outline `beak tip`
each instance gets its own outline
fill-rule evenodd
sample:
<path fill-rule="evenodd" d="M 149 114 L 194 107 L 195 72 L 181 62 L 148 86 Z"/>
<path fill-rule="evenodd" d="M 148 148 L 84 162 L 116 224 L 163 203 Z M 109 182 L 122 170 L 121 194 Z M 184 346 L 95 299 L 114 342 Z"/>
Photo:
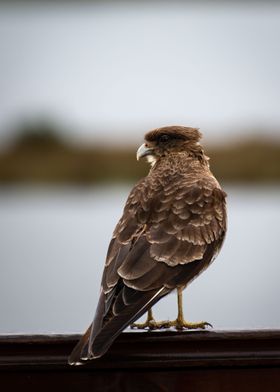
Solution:
<path fill-rule="evenodd" d="M 141 158 L 145 156 L 147 151 L 147 147 L 146 146 L 144 142 L 138 149 L 136 154 L 136 158 L 138 162 L 140 159 Z"/>
<path fill-rule="evenodd" d="M 153 149 L 149 147 L 144 143 L 138 148 L 136 155 L 136 158 L 139 162 L 140 158 L 141 158 L 145 157 L 149 155 L 153 155 Z"/>

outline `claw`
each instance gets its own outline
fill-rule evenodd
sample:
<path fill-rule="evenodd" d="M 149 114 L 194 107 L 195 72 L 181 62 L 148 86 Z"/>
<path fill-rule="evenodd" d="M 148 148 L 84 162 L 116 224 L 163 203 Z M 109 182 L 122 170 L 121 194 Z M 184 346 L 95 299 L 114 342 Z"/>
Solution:
<path fill-rule="evenodd" d="M 169 322 L 167 321 L 160 321 L 158 322 L 154 319 L 151 308 L 150 310 L 149 308 L 146 321 L 143 323 L 134 323 L 130 325 L 130 328 L 133 329 L 146 329 L 153 330 L 158 329 L 165 328 L 164 326 Z"/>
<path fill-rule="evenodd" d="M 153 319 L 148 320 L 147 318 L 146 322 L 142 323 L 134 323 L 130 325 L 130 328 L 133 329 L 146 329 L 153 330 L 165 328 L 169 328 L 168 327 L 164 327 L 168 324 L 168 321 L 160 321 L 158 322 Z"/>
<path fill-rule="evenodd" d="M 134 323 L 130 325 L 131 330 L 132 329 L 147 329 L 151 330 L 162 329 L 168 329 L 172 327 L 173 327 L 178 330 L 189 329 L 187 330 L 201 329 L 205 329 L 209 327 L 213 328 L 212 324 L 209 323 L 205 321 L 198 322 L 194 323 L 185 321 L 186 320 L 181 320 L 177 319 L 172 321 L 160 321 L 158 322 L 153 319 L 148 319 L 143 323 Z"/>
<path fill-rule="evenodd" d="M 180 320 L 176 319 L 177 320 L 173 321 L 171 326 L 172 326 L 179 330 L 187 329 L 191 330 L 196 329 L 205 329 L 208 327 L 209 327 L 213 328 L 212 324 L 209 323 L 205 321 L 197 322 L 191 323 L 193 322 L 188 322 L 184 320 Z"/>
<path fill-rule="evenodd" d="M 182 330 L 186 329 L 190 330 L 201 329 L 205 330 L 208 327 L 214 328 L 211 323 L 205 321 L 195 322 L 188 322 L 184 320 L 182 304 L 182 288 L 177 288 L 178 306 L 178 315 L 176 320 L 170 321 L 161 321 L 157 322 L 153 317 L 152 311 L 150 308 L 148 311 L 147 320 L 143 323 L 134 323 L 130 325 L 130 329 L 147 329 L 151 330 L 160 329 L 167 329 L 173 327 L 178 330 Z"/>

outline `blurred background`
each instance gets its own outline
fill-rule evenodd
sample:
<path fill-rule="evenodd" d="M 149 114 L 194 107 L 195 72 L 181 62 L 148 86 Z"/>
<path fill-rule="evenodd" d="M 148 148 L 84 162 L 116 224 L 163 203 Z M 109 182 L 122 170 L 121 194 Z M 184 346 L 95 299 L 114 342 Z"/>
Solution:
<path fill-rule="evenodd" d="M 190 321 L 208 320 L 218 329 L 280 328 L 279 295 L 280 147 L 280 22 L 280 3 L 272 2 L 200 1 L 195 2 L 133 1 L 26 2 L 0 1 L 0 322 L 0 333 L 63 333 L 82 332 L 92 320 L 98 296 L 100 280 L 108 244 L 115 225 L 120 216 L 129 191 L 135 182 L 149 171 L 148 165 L 135 159 L 136 150 L 143 141 L 143 135 L 151 128 L 176 124 L 199 127 L 204 136 L 203 143 L 213 171 L 228 194 L 229 231 L 222 252 L 214 264 L 185 291 L 185 314 Z M 156 306 L 155 313 L 159 320 L 176 317 L 176 296 L 171 295 Z"/>

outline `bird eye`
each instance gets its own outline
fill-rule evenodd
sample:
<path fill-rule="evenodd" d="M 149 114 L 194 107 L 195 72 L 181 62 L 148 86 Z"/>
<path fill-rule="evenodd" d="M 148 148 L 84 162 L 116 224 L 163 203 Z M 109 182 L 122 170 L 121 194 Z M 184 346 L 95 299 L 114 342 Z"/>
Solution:
<path fill-rule="evenodd" d="M 167 142 L 170 138 L 170 136 L 166 134 L 161 135 L 159 137 L 159 141 L 162 142 Z"/>

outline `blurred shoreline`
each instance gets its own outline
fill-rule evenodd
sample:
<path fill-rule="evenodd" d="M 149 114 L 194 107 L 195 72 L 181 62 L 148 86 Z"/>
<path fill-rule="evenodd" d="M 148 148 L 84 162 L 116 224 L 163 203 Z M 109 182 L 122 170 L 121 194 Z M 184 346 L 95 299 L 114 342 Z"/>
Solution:
<path fill-rule="evenodd" d="M 5 150 L 0 151 L 0 185 L 11 184 L 21 184 L 88 185 L 104 183 L 112 183 L 136 181 L 147 174 L 147 162 L 136 162 L 135 151 L 130 147 L 116 149 L 112 146 L 102 147 L 91 144 L 86 146 L 69 144 L 55 131 L 47 127 L 39 130 L 25 130 L 17 135 L 10 147 Z M 210 158 L 211 169 L 217 178 L 222 182 L 251 184 L 258 183 L 280 183 L 280 141 L 267 140 L 263 137 L 257 137 L 234 142 L 230 144 L 206 147 L 205 152 Z"/>

